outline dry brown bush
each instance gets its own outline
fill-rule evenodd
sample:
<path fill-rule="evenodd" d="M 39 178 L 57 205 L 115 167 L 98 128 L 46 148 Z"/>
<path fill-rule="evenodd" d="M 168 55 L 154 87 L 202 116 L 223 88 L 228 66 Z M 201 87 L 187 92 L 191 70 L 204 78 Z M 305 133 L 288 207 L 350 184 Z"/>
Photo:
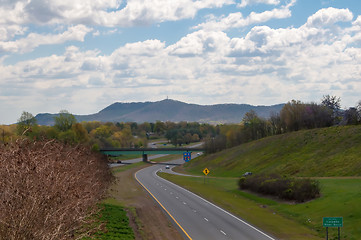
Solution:
<path fill-rule="evenodd" d="M 89 215 L 96 204 L 102 197 L 111 179 L 111 175 L 106 162 L 102 157 L 91 152 L 87 149 L 79 146 L 75 147 L 67 146 L 55 141 L 41 142 L 34 142 L 23 139 L 0 147 L 0 240 L 20 240 L 41 239 L 45 240 L 56 239 L 75 239 L 84 230 L 82 226 L 86 226 L 89 219 Z"/>

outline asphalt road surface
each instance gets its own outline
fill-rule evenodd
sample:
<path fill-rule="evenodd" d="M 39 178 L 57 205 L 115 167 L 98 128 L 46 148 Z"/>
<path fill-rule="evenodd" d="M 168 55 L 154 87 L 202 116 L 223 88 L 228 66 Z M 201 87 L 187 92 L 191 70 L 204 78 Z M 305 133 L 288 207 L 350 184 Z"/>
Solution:
<path fill-rule="evenodd" d="M 168 181 L 157 176 L 157 171 L 169 171 L 165 169 L 165 165 L 155 165 L 138 171 L 135 176 L 138 181 L 158 203 L 173 220 L 183 233 L 186 239 L 203 240 L 221 240 L 225 239 L 244 240 L 268 240 L 275 239 L 217 206 L 198 196 Z M 182 163 L 182 159 L 170 162 L 172 164 Z"/>

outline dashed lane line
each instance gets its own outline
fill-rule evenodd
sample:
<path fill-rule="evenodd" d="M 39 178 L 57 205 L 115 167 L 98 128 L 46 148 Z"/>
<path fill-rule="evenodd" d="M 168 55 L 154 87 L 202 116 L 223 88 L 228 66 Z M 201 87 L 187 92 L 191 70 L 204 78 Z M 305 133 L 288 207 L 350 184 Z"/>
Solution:
<path fill-rule="evenodd" d="M 145 186 L 141 183 L 137 177 L 136 175 L 140 171 L 136 172 L 134 176 L 135 176 L 135 178 L 142 187 L 153 197 L 156 201 L 167 213 L 173 220 L 183 232 L 190 240 L 192 240 L 192 239 L 188 234 L 183 228 L 169 212 L 159 201 Z"/>

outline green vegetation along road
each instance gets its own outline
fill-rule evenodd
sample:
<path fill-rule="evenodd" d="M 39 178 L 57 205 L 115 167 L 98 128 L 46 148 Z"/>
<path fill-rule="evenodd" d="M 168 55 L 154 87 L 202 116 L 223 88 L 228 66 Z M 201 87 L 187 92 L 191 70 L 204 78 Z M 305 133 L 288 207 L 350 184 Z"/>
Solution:
<path fill-rule="evenodd" d="M 359 149 L 361 149 L 361 126 L 348 126 L 346 127 L 335 127 L 296 132 L 263 139 L 245 144 L 216 154 L 205 156 L 195 159 L 181 167 L 176 168 L 179 172 L 203 175 L 202 170 L 207 167 L 210 171 L 206 182 L 203 178 L 192 178 L 180 176 L 161 175 L 187 188 L 216 203 L 252 223 L 282 239 L 317 239 L 325 237 L 325 230 L 322 226 L 322 217 L 344 217 L 344 226 L 341 230 L 342 239 L 361 239 L 361 206 L 359 202 L 361 195 L 361 159 L 359 155 Z M 284 175 L 289 175 L 299 177 L 311 177 L 319 180 L 321 187 L 321 196 L 314 200 L 297 204 L 238 190 L 237 180 L 245 171 L 250 171 L 256 174 L 278 173 Z M 275 225 L 265 223 L 279 215 L 283 220 L 277 220 Z M 329 229 L 331 240 L 337 235 L 337 229 Z"/>

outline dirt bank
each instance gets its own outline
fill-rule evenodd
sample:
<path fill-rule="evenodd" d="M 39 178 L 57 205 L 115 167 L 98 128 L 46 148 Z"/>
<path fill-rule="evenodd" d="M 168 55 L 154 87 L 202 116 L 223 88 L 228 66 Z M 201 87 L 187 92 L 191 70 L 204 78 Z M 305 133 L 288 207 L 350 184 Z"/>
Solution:
<path fill-rule="evenodd" d="M 138 184 L 134 177 L 135 172 L 145 167 L 143 166 L 121 172 L 115 173 L 116 181 L 110 188 L 110 197 L 115 199 L 127 208 L 128 215 L 130 219 L 130 224 L 134 230 L 136 239 L 145 240 L 179 240 L 184 239 L 182 235 L 177 230 L 173 223 L 160 208 L 150 195 Z"/>

